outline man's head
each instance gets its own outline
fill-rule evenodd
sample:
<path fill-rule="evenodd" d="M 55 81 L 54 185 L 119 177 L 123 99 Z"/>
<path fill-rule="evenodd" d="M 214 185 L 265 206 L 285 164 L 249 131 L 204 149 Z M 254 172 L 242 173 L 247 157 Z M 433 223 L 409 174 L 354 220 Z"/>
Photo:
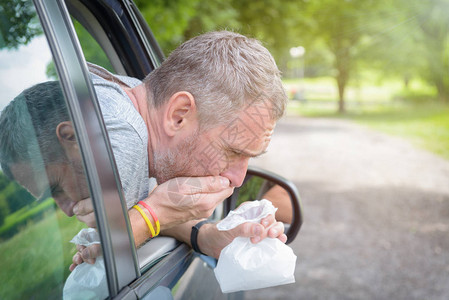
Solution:
<path fill-rule="evenodd" d="M 153 155 L 152 170 L 160 183 L 175 177 L 186 176 L 220 175 L 228 178 L 233 186 L 240 186 L 246 173 L 249 158 L 260 155 L 266 150 L 276 121 L 284 114 L 287 98 L 280 77 L 280 73 L 270 53 L 256 40 L 232 32 L 223 31 L 203 34 L 186 42 L 174 51 L 160 67 L 148 75 L 144 81 L 149 98 L 150 106 L 163 113 L 163 130 L 172 142 L 164 148 L 155 149 Z M 177 136 L 177 131 L 190 122 L 183 122 L 193 114 L 197 120 L 190 121 L 191 129 Z"/>
<path fill-rule="evenodd" d="M 85 182 L 83 169 L 73 128 L 71 124 L 59 82 L 53 81 L 38 84 L 25 90 L 12 101 L 2 112 L 0 118 L 0 164 L 3 171 L 8 177 L 16 180 L 31 192 L 35 197 L 52 196 L 64 212 L 70 216 L 74 213 L 72 209 L 75 201 L 88 196 L 87 186 Z"/>
<path fill-rule="evenodd" d="M 0 118 L 0 163 L 4 172 L 10 177 L 9 166 L 13 163 L 26 161 L 37 166 L 38 164 L 65 160 L 64 152 L 58 141 L 55 130 L 57 126 L 60 122 L 69 120 L 69 118 L 60 87 L 58 81 L 49 81 L 34 86 L 25 90 L 14 99 L 2 112 Z"/>
<path fill-rule="evenodd" d="M 166 103 L 174 93 L 181 91 L 186 91 L 192 94 L 195 99 L 201 129 L 206 129 L 225 124 L 234 118 L 245 107 L 256 102 L 263 102 L 270 104 L 270 114 L 273 120 L 279 119 L 284 111 L 287 99 L 280 77 L 280 73 L 273 58 L 267 49 L 258 41 L 233 32 L 225 31 L 207 33 L 188 40 L 171 53 L 161 66 L 147 76 L 144 81 L 151 96 L 154 107 L 158 108 Z"/>

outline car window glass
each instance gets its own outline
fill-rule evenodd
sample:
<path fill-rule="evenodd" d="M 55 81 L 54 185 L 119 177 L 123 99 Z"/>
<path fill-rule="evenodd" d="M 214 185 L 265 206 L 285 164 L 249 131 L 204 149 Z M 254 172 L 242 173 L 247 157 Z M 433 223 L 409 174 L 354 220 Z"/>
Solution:
<path fill-rule="evenodd" d="M 76 33 L 82 48 L 83 53 L 87 61 L 95 64 L 101 66 L 109 71 L 114 73 L 115 71 L 111 63 L 106 54 L 97 42 L 87 30 L 74 18 L 72 18 L 72 22 L 73 22 Z"/>
<path fill-rule="evenodd" d="M 88 187 L 75 134 L 48 45 L 31 1 L 17 1 L 16 5 L 9 5 L 0 10 L 1 23 L 0 48 L 0 219 L 0 283 L 0 299 L 45 299 L 62 298 L 70 273 L 69 268 L 77 248 L 70 241 L 81 229 L 88 227 L 73 215 L 73 207 L 78 201 L 90 198 Z M 101 278 L 105 276 L 103 267 L 97 274 Z M 107 285 L 102 288 L 102 296 L 107 295 Z M 76 292 L 90 292 L 89 290 L 77 288 Z M 90 226 L 95 226 L 95 219 Z"/>

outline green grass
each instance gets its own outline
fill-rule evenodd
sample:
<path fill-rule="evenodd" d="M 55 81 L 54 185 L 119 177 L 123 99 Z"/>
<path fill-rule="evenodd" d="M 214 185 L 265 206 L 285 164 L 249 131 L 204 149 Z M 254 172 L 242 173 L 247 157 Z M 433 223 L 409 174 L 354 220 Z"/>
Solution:
<path fill-rule="evenodd" d="M 449 105 L 433 100 L 432 89 L 424 86 L 420 83 L 415 83 L 416 90 L 412 90 L 406 93 L 394 89 L 388 90 L 392 86 L 385 88 L 381 86 L 376 88 L 383 90 L 383 93 L 379 94 L 379 102 L 372 99 L 368 101 L 364 98 L 358 101 L 352 100 L 347 100 L 347 112 L 344 114 L 337 114 L 337 101 L 329 99 L 327 102 L 322 102 L 311 100 L 304 103 L 297 101 L 290 101 L 288 108 L 289 114 L 313 117 L 328 117 L 345 119 L 354 121 L 358 123 L 389 134 L 399 136 L 407 139 L 417 146 L 426 149 L 449 160 Z M 360 88 L 365 91 L 375 91 L 375 88 L 366 87 Z"/>
<path fill-rule="evenodd" d="M 30 221 L 13 237 L 0 243 L 1 262 L 0 275 L 1 288 L 0 293 L 0 299 L 23 299 L 28 298 L 41 299 L 60 298 L 62 294 L 63 283 L 69 274 L 68 268 L 75 252 L 75 246 L 68 241 L 85 226 L 74 218 L 69 218 L 58 209 L 49 209 L 45 214 L 43 219 L 39 221 Z"/>
<path fill-rule="evenodd" d="M 350 115 L 347 118 L 389 134 L 400 136 L 406 138 L 419 147 L 429 150 L 449 160 L 449 105 L 436 104 L 411 105 L 401 109 L 387 109 L 375 113 Z"/>
<path fill-rule="evenodd" d="M 35 202 L 7 216 L 4 223 L 0 228 L 0 237 L 7 234 L 7 233 L 16 229 L 16 227 L 20 226 L 25 223 L 31 218 L 44 212 L 54 206 L 54 201 L 52 198 L 48 198 L 48 199 L 40 203 Z"/>

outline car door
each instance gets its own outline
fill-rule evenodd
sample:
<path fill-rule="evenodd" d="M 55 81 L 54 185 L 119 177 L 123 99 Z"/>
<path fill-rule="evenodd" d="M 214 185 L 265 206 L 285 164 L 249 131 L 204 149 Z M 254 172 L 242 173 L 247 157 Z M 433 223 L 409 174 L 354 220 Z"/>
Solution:
<path fill-rule="evenodd" d="M 164 58 L 163 54 L 156 42 L 153 35 L 137 9 L 131 1 L 76 1 L 71 0 L 66 1 L 68 9 L 74 23 L 74 27 L 84 53 L 102 54 L 88 57 L 89 62 L 101 65 L 118 74 L 131 76 L 141 79 L 161 64 Z M 137 250 L 138 259 L 141 276 L 134 282 L 129 285 L 129 289 L 139 297 L 145 297 L 149 299 L 203 299 L 237 299 L 241 297 L 241 292 L 227 295 L 222 294 L 213 274 L 215 260 L 207 257 L 194 254 L 189 247 L 169 237 L 159 237 L 153 239 Z M 218 219 L 223 216 L 219 208 L 211 219 Z M 125 294 L 130 292 L 126 289 L 121 293 Z"/>

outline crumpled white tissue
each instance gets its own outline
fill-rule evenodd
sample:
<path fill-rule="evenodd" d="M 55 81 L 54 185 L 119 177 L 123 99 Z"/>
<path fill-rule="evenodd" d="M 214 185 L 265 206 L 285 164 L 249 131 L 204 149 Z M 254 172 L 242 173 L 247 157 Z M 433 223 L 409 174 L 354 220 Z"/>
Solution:
<path fill-rule="evenodd" d="M 103 299 L 108 297 L 108 288 L 103 257 L 97 257 L 95 262 L 93 265 L 85 263 L 78 265 L 71 273 L 67 279 L 63 291 L 63 300 L 88 299 Z M 100 244 L 100 241 L 98 233 L 94 228 L 84 228 L 69 242 L 79 245 L 90 246 L 94 244 Z"/>
<path fill-rule="evenodd" d="M 286 245 L 277 239 L 267 238 L 256 244 L 251 243 L 250 238 L 237 237 L 227 246 L 222 250 L 216 267 L 214 271 L 223 293 L 225 293 L 262 288 L 291 283 L 295 282 L 294 273 L 297 258 L 290 247 Z M 217 224 L 217 228 L 222 231 L 232 229 L 241 224 L 247 222 L 260 223 L 261 220 L 270 214 L 274 214 L 277 210 L 270 201 L 264 199 L 247 202 L 235 210 L 230 212 L 227 217 Z"/>

